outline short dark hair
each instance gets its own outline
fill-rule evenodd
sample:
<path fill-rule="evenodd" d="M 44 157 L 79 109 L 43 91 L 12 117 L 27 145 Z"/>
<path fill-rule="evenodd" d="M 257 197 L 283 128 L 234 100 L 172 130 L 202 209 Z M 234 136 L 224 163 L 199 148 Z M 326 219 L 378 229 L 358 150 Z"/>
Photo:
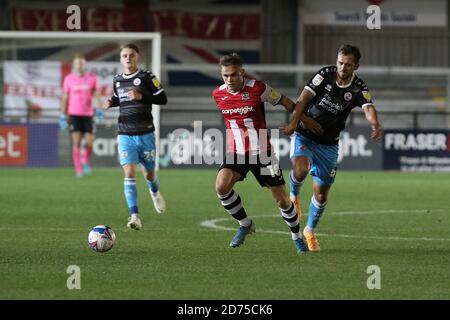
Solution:
<path fill-rule="evenodd" d="M 120 48 L 119 52 L 120 54 L 122 50 L 126 48 L 132 49 L 136 51 L 136 53 L 140 54 L 139 53 L 139 49 L 138 46 L 132 43 L 127 43 L 129 44 L 122 45 Z"/>
<path fill-rule="evenodd" d="M 354 56 L 356 64 L 359 64 L 359 60 L 361 59 L 361 55 L 360 51 L 358 47 L 347 44 L 344 44 L 340 46 L 338 50 L 338 54 L 340 53 L 344 55 L 350 55 L 350 54 Z"/>
<path fill-rule="evenodd" d="M 242 67 L 242 60 L 240 56 L 236 53 L 235 52 L 233 53 L 227 54 L 221 57 L 220 60 L 219 65 L 222 66 L 229 66 Z"/>

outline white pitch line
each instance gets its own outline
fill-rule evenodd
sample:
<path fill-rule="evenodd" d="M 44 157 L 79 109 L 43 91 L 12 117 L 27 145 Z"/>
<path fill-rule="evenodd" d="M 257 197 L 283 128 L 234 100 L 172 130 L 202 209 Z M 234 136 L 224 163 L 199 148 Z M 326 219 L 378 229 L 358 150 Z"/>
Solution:
<path fill-rule="evenodd" d="M 319 236 L 331 237 L 350 238 L 368 239 L 383 240 L 408 240 L 431 241 L 450 241 L 450 238 L 440 238 L 418 237 L 407 237 L 385 236 L 372 236 L 358 235 L 338 234 L 334 234 L 318 233 Z M 423 209 L 421 210 L 393 210 L 371 211 L 358 211 L 336 212 L 328 212 L 327 214 L 339 215 L 362 214 L 393 213 L 397 212 L 406 213 L 419 213 L 438 212 L 442 212 L 446 210 L 442 209 Z M 205 220 L 199 224 L 204 227 L 218 230 L 231 231 L 235 231 L 235 228 L 227 227 L 219 225 L 220 222 L 229 221 L 229 218 L 218 218 L 220 219 Z M 259 229 L 258 227 L 257 232 L 276 234 L 283 234 L 290 235 L 290 232 L 283 231 L 269 230 Z M 263 216 L 253 216 L 256 218 L 280 218 L 280 215 L 265 215 Z"/>
<path fill-rule="evenodd" d="M 367 211 L 352 211 L 332 212 L 328 212 L 325 214 L 330 215 L 349 215 L 368 214 L 373 214 L 394 213 L 424 213 L 439 212 L 443 212 L 446 210 L 442 209 L 417 209 L 415 210 L 387 210 Z"/>
<path fill-rule="evenodd" d="M 91 228 L 85 229 L 87 228 L 65 228 L 45 227 L 24 227 L 9 226 L 5 227 L 0 227 L 0 231 L 31 232 L 36 231 L 49 232 L 47 231 L 54 232 L 67 232 L 80 231 L 84 231 L 89 232 Z"/>

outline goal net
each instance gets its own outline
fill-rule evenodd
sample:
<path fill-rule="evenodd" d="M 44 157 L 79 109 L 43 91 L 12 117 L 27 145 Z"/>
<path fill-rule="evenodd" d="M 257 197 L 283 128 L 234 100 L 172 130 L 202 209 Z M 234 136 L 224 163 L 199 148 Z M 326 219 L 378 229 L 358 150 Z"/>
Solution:
<path fill-rule="evenodd" d="M 42 151 L 40 155 L 34 153 L 30 154 L 33 150 L 22 150 L 28 156 L 20 162 L 4 157 L 0 157 L 0 166 L 71 166 L 69 134 L 58 131 L 58 119 L 60 111 L 63 78 L 70 72 L 74 54 L 79 53 L 84 55 L 87 61 L 86 70 L 96 75 L 103 101 L 113 93 L 112 82 L 114 75 L 121 73 L 122 69 L 119 62 L 119 46 L 128 43 L 134 43 L 140 48 L 140 68 L 152 71 L 161 81 L 161 33 L 97 32 L 30 32 L 0 31 L 0 79 L 3 89 L 0 95 L 0 140 L 7 143 L 8 134 L 12 137 L 18 136 L 20 131 L 27 131 L 26 144 L 31 145 L 31 140 L 43 146 L 50 145 L 59 150 L 52 150 L 48 147 L 43 149 L 51 152 Z M 117 129 L 118 108 L 112 108 L 99 117 L 95 118 L 97 131 L 92 164 L 102 166 L 117 165 L 117 157 L 115 137 Z M 152 111 L 155 125 L 156 142 L 159 146 L 160 116 L 160 107 L 154 104 Z M 156 169 L 159 165 L 157 153 L 156 158 Z M 53 142 L 49 136 L 55 137 Z"/>

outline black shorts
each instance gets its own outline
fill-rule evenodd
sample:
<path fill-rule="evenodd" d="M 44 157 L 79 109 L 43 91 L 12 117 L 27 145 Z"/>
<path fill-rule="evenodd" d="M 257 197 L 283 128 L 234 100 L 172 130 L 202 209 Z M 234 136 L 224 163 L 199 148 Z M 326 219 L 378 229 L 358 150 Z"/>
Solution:
<path fill-rule="evenodd" d="M 246 177 L 247 173 L 251 171 L 260 185 L 263 187 L 272 187 L 284 185 L 285 181 L 283 177 L 282 170 L 279 165 L 279 163 L 275 156 L 246 156 L 228 153 L 225 156 L 224 160 L 219 169 L 219 171 L 225 168 L 233 170 L 241 175 L 239 181 L 243 181 Z"/>
<path fill-rule="evenodd" d="M 89 116 L 82 116 L 70 115 L 69 118 L 69 124 L 70 132 L 92 133 L 94 133 L 94 128 L 93 117 Z"/>

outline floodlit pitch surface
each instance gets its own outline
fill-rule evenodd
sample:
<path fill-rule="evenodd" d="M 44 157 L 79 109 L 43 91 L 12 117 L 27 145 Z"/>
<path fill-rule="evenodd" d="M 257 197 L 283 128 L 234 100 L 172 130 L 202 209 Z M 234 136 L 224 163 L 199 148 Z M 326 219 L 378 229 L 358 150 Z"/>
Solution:
<path fill-rule="evenodd" d="M 269 192 L 259 186 L 250 174 L 243 183 L 238 183 L 236 189 L 240 194 L 247 212 L 256 221 L 256 233 L 249 236 L 241 247 L 232 249 L 227 246 L 238 225 L 222 208 L 214 190 L 216 170 L 164 170 L 160 172 L 161 191 L 167 202 L 167 212 L 161 216 L 155 212 L 143 178 L 138 176 L 140 210 L 144 227 L 139 231 L 125 229 L 128 214 L 123 195 L 123 175 L 120 169 L 94 169 L 92 176 L 76 179 L 71 169 L 0 169 L 0 299 L 296 299 L 448 299 L 450 295 L 450 176 L 446 174 L 421 174 L 390 172 L 339 172 L 329 197 L 329 203 L 319 226 L 320 253 L 296 254 L 287 226 L 281 218 Z M 90 228 L 99 224 L 110 225 L 117 235 L 117 243 L 111 251 L 103 254 L 94 252 L 86 244 Z M 69 290 L 67 268 L 72 265 L 79 266 L 81 288 Z M 302 191 L 303 228 L 311 195 L 311 178 L 308 179 Z M 378 280 L 381 289 L 369 289 L 367 284 L 376 285 Z M 375 274 L 371 266 L 379 266 L 379 273 Z"/>

